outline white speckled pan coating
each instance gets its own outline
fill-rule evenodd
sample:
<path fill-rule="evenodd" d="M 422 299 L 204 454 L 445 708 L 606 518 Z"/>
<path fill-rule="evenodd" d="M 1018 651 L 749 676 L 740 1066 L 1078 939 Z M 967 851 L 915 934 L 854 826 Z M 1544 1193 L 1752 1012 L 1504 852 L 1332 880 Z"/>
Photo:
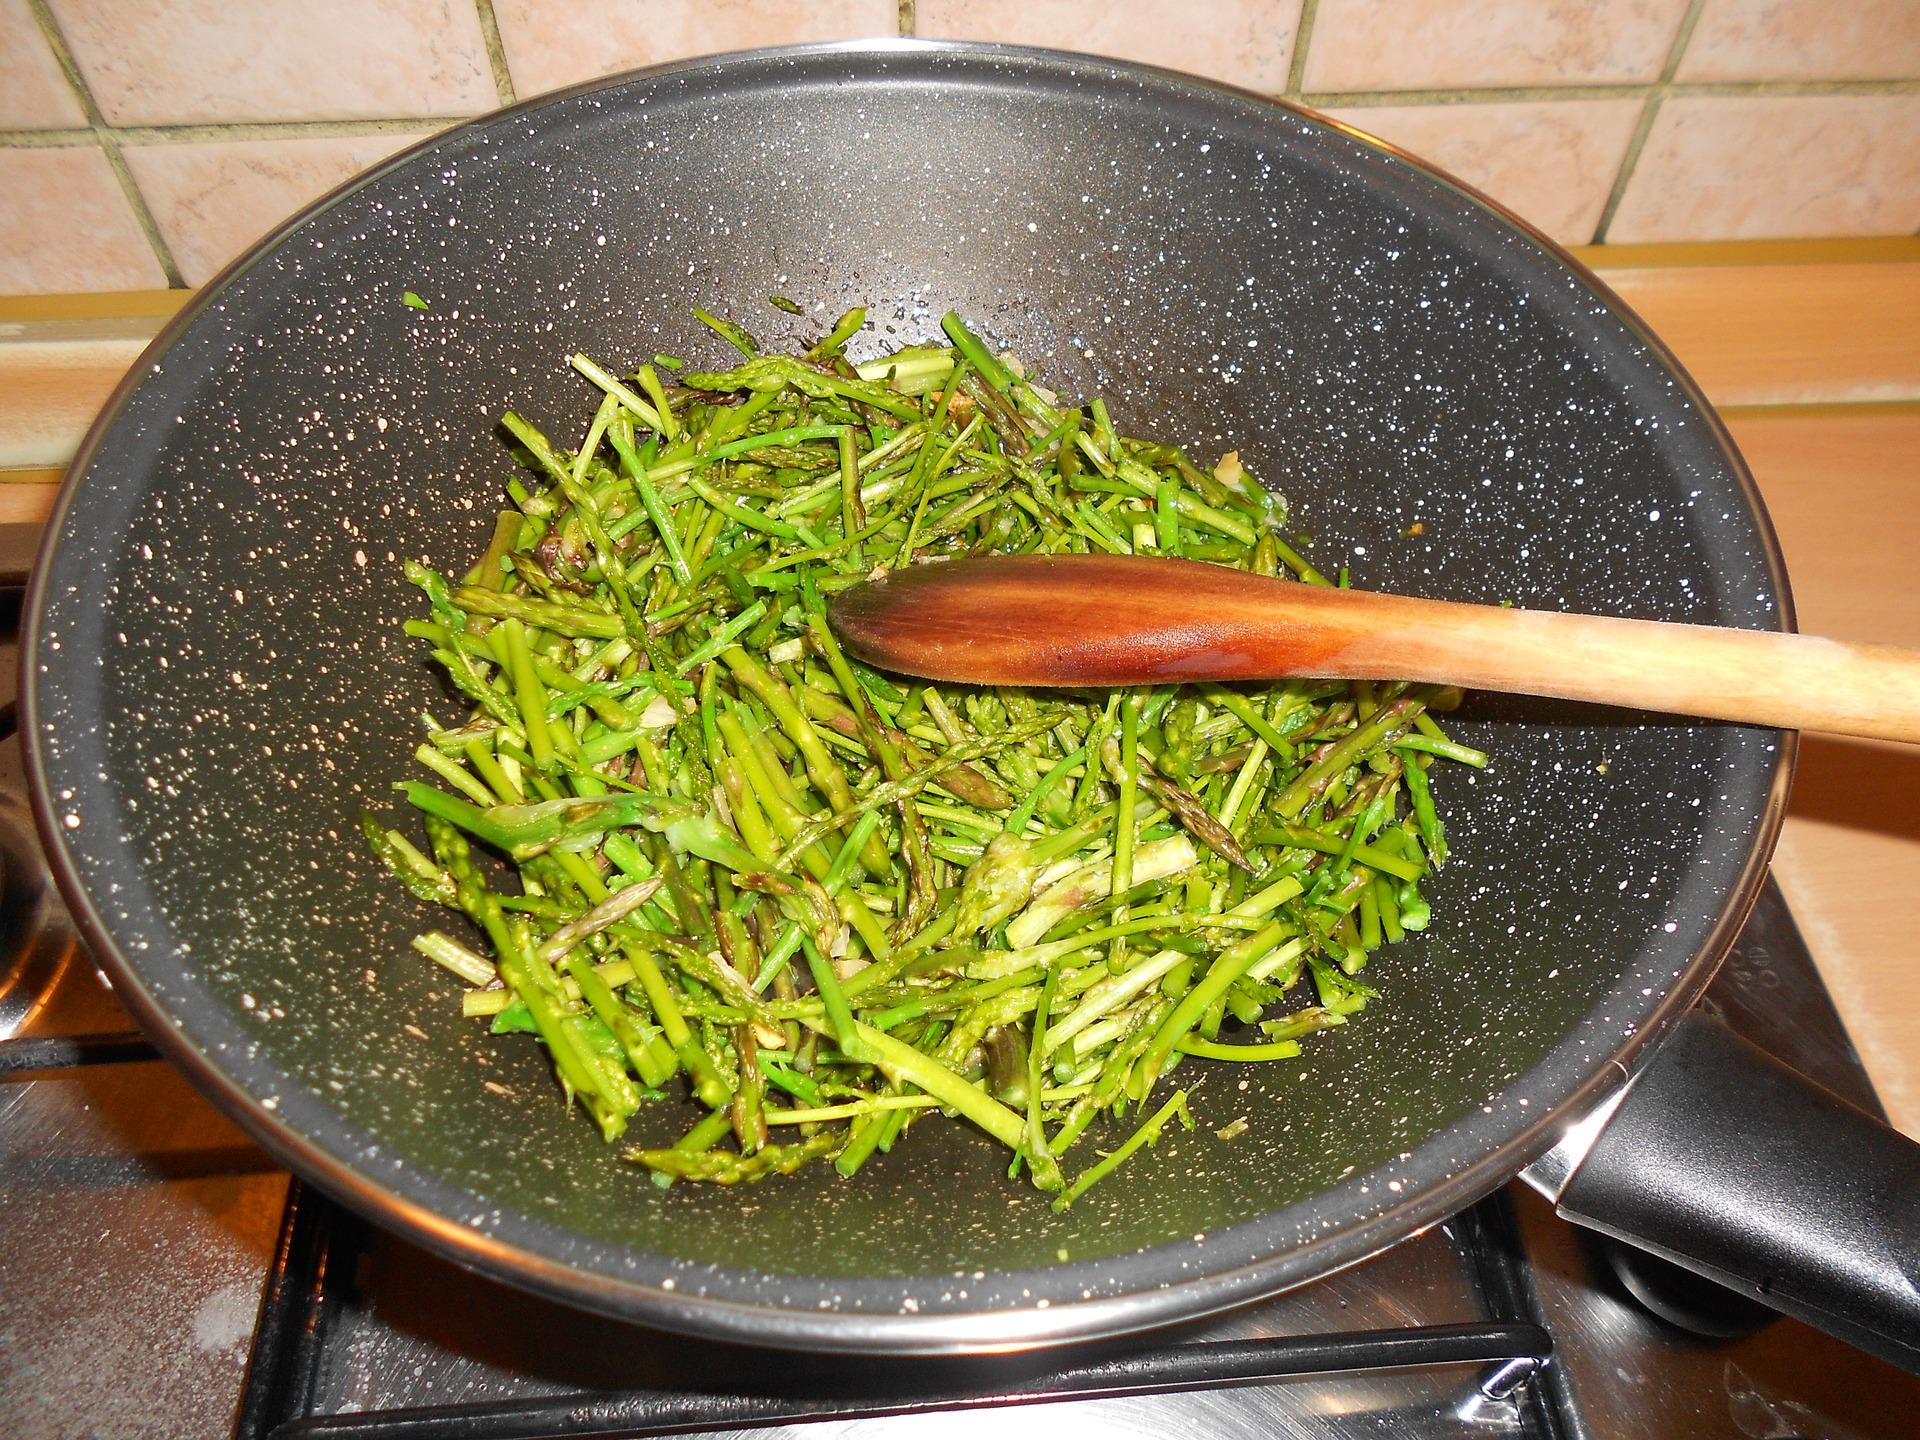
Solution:
<path fill-rule="evenodd" d="M 418 611 L 401 558 L 457 569 L 480 550 L 512 464 L 491 421 L 509 405 L 572 437 L 595 398 L 564 364 L 575 348 L 624 364 L 660 351 L 724 359 L 688 310 L 700 302 L 783 344 L 863 300 L 882 327 L 863 346 L 929 339 L 953 306 L 1070 393 L 1110 392 L 1122 422 L 1212 455 L 1230 447 L 1289 498 L 1317 558 L 1372 588 L 1761 628 L 1791 623 L 1779 558 L 1743 467 L 1692 386 L 1611 296 L 1538 237 L 1447 179 L 1332 126 L 1256 98 L 1138 67 L 994 47 L 883 43 L 693 61 L 566 93 L 450 131 L 331 196 L 238 264 L 181 314 L 109 408 L 69 479 L 30 603 L 24 692 L 42 819 L 70 898 L 133 1008 L 192 1074 L 282 1157 L 384 1223 L 514 1282 L 641 1320 L 768 1343 L 899 1350 L 989 1348 L 1137 1329 L 1269 1293 L 1373 1252 L 1499 1184 L 1619 1076 L 1642 1040 L 1697 993 L 1751 901 L 1776 827 L 1791 751 L 1775 733 L 1515 700 L 1477 701 L 1457 725 L 1495 764 L 1439 781 L 1454 843 L 1428 934 L 1375 960 L 1378 1006 L 1286 1067 L 1194 1067 L 1201 1129 L 1172 1136 L 1060 1218 L 961 1126 L 928 1122 L 850 1184 L 824 1166 L 744 1192 L 652 1186 L 579 1120 L 564 1124 L 544 1057 L 461 1021 L 447 980 L 405 948 L 424 911 L 375 867 L 355 831 L 363 806 L 395 817 L 421 707 L 454 712 L 399 620 Z M 640 1135 L 677 1133 L 679 1109 L 639 1122 Z M 775 292 L 805 304 L 804 322 L 764 305 Z M 1251 1128 L 1229 1143 L 1211 1132 L 1244 1113 Z"/>

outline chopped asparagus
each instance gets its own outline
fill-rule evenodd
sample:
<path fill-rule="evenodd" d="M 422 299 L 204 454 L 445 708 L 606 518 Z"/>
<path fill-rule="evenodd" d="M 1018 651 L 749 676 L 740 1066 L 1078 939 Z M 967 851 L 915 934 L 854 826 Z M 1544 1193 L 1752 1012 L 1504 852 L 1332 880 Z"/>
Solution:
<path fill-rule="evenodd" d="M 1209 472 L 1173 446 L 1127 437 L 1101 404 L 1070 408 L 950 314 L 942 338 L 853 365 L 841 356 L 866 319 L 854 309 L 801 356 L 771 354 L 735 323 L 699 314 L 745 361 L 704 371 L 663 356 L 622 373 L 579 354 L 570 359 L 596 409 L 579 449 L 568 452 L 519 413 L 502 420 L 525 459 L 482 562 L 462 576 L 407 563 L 432 612 L 406 631 L 428 641 L 470 714 L 451 728 L 430 721 L 417 755 L 436 780 L 397 787 L 426 820 L 425 850 L 386 819 L 364 819 L 368 846 L 415 896 L 470 918 L 464 938 L 429 928 L 414 947 L 469 985 L 462 1012 L 545 1045 L 561 1085 L 612 1140 L 649 1098 L 695 1111 L 681 1142 L 625 1152 L 661 1184 L 753 1182 L 825 1158 L 849 1176 L 934 1111 L 979 1128 L 1063 1208 L 1188 1110 L 1185 1087 L 1105 1158 L 1065 1174 L 1075 1144 L 1103 1114 L 1144 1105 L 1173 1066 L 1286 1061 L 1317 1031 L 1348 1022 L 1375 993 L 1353 977 L 1369 953 L 1428 923 L 1420 884 L 1447 854 L 1431 766 L 1486 758 L 1446 738 L 1425 713 L 1440 693 L 1403 684 L 1148 687 L 1111 696 L 925 685 L 851 663 L 825 623 L 825 598 L 875 570 L 981 553 L 1148 549 L 1328 584 L 1281 536 L 1286 514 L 1232 456 Z M 769 1108 L 769 1085 L 801 1108 Z"/>

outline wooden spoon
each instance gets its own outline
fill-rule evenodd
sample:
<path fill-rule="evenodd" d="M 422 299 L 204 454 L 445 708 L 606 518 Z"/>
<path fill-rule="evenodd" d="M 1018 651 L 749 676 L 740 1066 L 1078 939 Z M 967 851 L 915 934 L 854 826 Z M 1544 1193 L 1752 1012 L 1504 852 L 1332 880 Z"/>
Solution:
<path fill-rule="evenodd" d="M 1920 652 L 1797 635 L 1462 604 L 1278 581 L 1223 567 L 1171 558 L 1065 555 L 994 557 L 921 565 L 852 587 L 829 602 L 829 621 L 848 652 L 881 668 L 947 681 L 1025 686 L 1116 686 L 1178 681 L 1317 677 L 1398 679 L 1598 702 L 1787 728 L 1920 741 Z"/>

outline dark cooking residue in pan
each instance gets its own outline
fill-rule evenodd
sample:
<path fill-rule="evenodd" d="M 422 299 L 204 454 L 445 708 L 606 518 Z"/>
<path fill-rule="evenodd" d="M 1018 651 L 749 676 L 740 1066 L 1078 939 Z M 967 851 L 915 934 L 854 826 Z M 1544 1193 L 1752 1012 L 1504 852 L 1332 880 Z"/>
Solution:
<path fill-rule="evenodd" d="M 948 314 L 941 339 L 852 364 L 844 351 L 870 337 L 856 307 L 795 356 L 765 354 L 742 328 L 700 313 L 746 359 L 718 373 L 663 355 L 622 377 L 573 355 L 600 400 L 578 448 L 564 449 L 517 412 L 502 420 L 522 459 L 486 551 L 457 581 L 409 561 L 432 615 L 405 628 L 431 646 L 465 718 L 430 728 L 417 754 L 434 779 L 405 785 L 430 844 L 366 815 L 366 839 L 409 890 L 477 926 L 425 932 L 413 946 L 467 983 L 464 1013 L 539 1038 L 565 1092 L 615 1141 L 649 1100 L 700 1118 L 675 1143 L 626 1150 L 658 1179 L 740 1184 L 825 1161 L 849 1179 L 939 1106 L 978 1126 L 1062 1210 L 1191 1109 L 1229 1139 L 1251 1126 L 1233 1067 L 1287 1064 L 1303 1083 L 1338 1089 L 1339 1075 L 1295 1063 L 1303 1039 L 1355 1019 L 1376 994 L 1359 976 L 1370 954 L 1428 926 L 1420 884 L 1448 853 L 1427 770 L 1440 757 L 1482 766 L 1484 755 L 1449 739 L 1429 712 L 1459 700 L 1431 687 L 1346 681 L 1144 687 L 1112 692 L 1024 691 L 912 683 L 850 662 L 827 622 L 824 598 L 888 570 L 984 553 L 1168 554 L 1331 585 L 1284 537 L 1285 509 L 1231 453 L 1202 470 L 1177 446 L 1120 434 L 1104 400 L 1065 402 Z M 1099 1122 L 1135 1114 L 1134 1133 L 1098 1162 L 1074 1147 Z M 518 882 L 502 894 L 474 855 L 472 839 L 515 862 Z M 1192 1076 L 1195 1062 L 1230 1062 L 1226 1073 Z"/>

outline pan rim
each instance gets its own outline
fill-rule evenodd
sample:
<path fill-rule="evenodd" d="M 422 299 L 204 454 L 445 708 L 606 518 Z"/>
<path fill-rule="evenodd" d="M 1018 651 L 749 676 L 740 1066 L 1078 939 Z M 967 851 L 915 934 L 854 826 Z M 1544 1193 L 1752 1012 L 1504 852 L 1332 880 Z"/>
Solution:
<path fill-rule="evenodd" d="M 1485 1196 L 1551 1148 L 1570 1127 L 1628 1079 L 1638 1056 L 1703 992 L 1758 897 L 1785 812 L 1798 736 L 1779 733 L 1772 779 L 1743 864 L 1709 936 L 1633 1033 L 1620 1038 L 1605 1056 L 1574 1057 L 1565 1037 L 1505 1090 L 1555 1097 L 1472 1163 L 1362 1218 L 1232 1267 L 1188 1266 L 1186 1279 L 1141 1283 L 1095 1299 L 1001 1309 L 908 1314 L 892 1308 L 811 1310 L 807 1304 L 874 1287 L 904 1295 L 913 1281 L 781 1276 L 778 1285 L 794 1298 L 784 1306 L 676 1290 L 663 1257 L 651 1277 L 585 1268 L 463 1224 L 419 1192 L 458 1193 L 447 1183 L 412 1174 L 407 1189 L 374 1179 L 280 1115 L 192 1042 L 123 952 L 86 888 L 52 804 L 46 758 L 38 741 L 42 711 L 37 665 L 50 590 L 67 518 L 105 439 L 149 369 L 241 275 L 343 199 L 441 145 L 522 114 L 609 89 L 725 66 L 748 70 L 771 62 L 926 57 L 1073 74 L 1099 70 L 1310 120 L 1436 179 L 1570 273 L 1642 344 L 1698 413 L 1753 517 L 1781 629 L 1796 629 L 1791 594 L 1774 526 L 1743 458 L 1703 392 L 1668 348 L 1613 291 L 1567 249 L 1477 189 L 1350 124 L 1244 89 L 1148 65 L 1058 51 L 970 42 L 886 39 L 780 47 L 673 61 L 552 91 L 434 133 L 337 187 L 292 216 L 220 271 L 167 323 L 120 382 L 88 431 L 68 471 L 44 532 L 23 609 L 20 646 L 22 731 L 33 813 L 59 889 L 93 955 L 109 970 L 120 998 L 170 1059 L 266 1150 L 349 1207 L 460 1265 L 545 1296 L 654 1326 L 782 1348 L 923 1354 L 993 1353 L 1130 1334 L 1248 1304 L 1359 1263 Z M 1147 1256 L 1170 1257 L 1184 1247 L 1169 1243 L 1133 1256 L 1047 1268 L 1049 1277 L 1104 1274 Z M 1411 1152 L 1411 1165 L 1467 1128 L 1464 1121 L 1432 1133 Z M 1270 1211 L 1213 1238 L 1275 1222 L 1286 1211 Z M 338 1134 L 363 1133 L 336 1115 Z"/>

